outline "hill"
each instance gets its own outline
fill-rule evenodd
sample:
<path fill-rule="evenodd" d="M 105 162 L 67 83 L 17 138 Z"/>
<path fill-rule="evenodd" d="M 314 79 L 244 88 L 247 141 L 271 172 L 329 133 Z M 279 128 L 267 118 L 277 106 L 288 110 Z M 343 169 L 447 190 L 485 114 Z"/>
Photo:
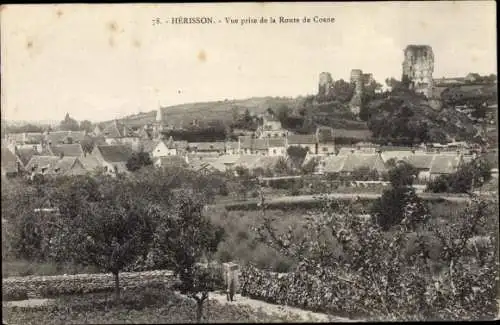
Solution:
<path fill-rule="evenodd" d="M 431 107 L 430 103 L 425 97 L 408 90 L 403 89 L 399 89 L 367 101 L 364 108 L 366 116 L 367 125 L 372 132 L 374 137 L 383 142 L 390 142 L 394 144 L 413 144 L 423 142 L 437 142 L 444 143 L 452 139 L 459 141 L 465 140 L 470 141 L 474 140 L 478 131 L 471 120 L 465 114 L 458 111 L 453 108 L 445 108 L 441 110 L 436 110 Z"/>
<path fill-rule="evenodd" d="M 219 121 L 231 123 L 235 114 L 243 114 L 247 108 L 251 114 L 255 115 L 263 113 L 269 108 L 273 109 L 282 105 L 286 105 L 291 107 L 297 105 L 298 99 L 279 97 L 255 97 L 250 99 L 217 101 L 211 102 L 205 102 L 189 103 L 165 107 L 161 107 L 164 121 L 168 121 L 168 123 L 177 126 L 186 125 L 190 123 L 194 120 L 207 121 Z M 130 126 L 141 126 L 154 121 L 156 116 L 156 110 L 129 116 L 118 120 Z"/>

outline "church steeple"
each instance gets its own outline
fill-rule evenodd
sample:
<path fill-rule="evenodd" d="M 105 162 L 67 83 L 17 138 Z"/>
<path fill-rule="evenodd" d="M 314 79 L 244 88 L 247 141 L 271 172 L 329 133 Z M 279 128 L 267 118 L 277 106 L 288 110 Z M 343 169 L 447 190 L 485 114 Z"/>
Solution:
<path fill-rule="evenodd" d="M 157 139 L 159 139 L 162 137 L 161 132 L 163 129 L 163 116 L 161 106 L 159 105 L 157 110 L 156 115 L 155 121 L 153 125 L 153 137 Z"/>

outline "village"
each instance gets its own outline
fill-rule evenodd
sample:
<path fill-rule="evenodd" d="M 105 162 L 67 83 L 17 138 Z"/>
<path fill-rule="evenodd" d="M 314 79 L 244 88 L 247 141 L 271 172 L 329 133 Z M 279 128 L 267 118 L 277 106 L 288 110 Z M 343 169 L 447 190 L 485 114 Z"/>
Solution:
<path fill-rule="evenodd" d="M 307 153 L 300 164 L 304 165 L 314 161 L 313 174 L 332 174 L 349 175 L 358 169 L 366 168 L 376 171 L 380 175 L 388 170 L 388 162 L 392 160 L 409 162 L 419 170 L 418 179 L 423 182 L 434 179 L 440 175 L 454 173 L 462 164 L 470 162 L 479 155 L 483 155 L 495 166 L 496 153 L 492 151 L 484 153 L 465 142 L 456 142 L 445 145 L 437 144 L 417 147 L 383 146 L 367 143 L 360 143 L 350 146 L 336 146 L 334 141 L 335 129 L 326 127 L 318 127 L 315 134 L 293 134 L 282 127 L 280 121 L 270 114 L 262 116 L 263 124 L 251 135 L 239 136 L 237 141 L 197 142 L 177 141 L 171 138 L 165 139 L 162 135 L 168 125 L 160 108 L 154 123 L 135 131 L 116 120 L 102 130 L 98 125 L 92 133 L 81 131 L 58 131 L 39 133 L 8 134 L 2 147 L 2 173 L 7 176 L 40 174 L 47 175 L 80 175 L 102 169 L 106 174 L 128 173 L 126 165 L 134 152 L 142 152 L 147 153 L 156 167 L 185 167 L 197 170 L 225 172 L 240 167 L 252 170 L 262 169 L 271 170 L 282 161 L 288 159 L 288 147 L 302 147 Z M 95 147 L 89 151 L 81 144 L 87 140 L 95 141 Z M 498 176 L 498 168 L 494 167 L 491 171 L 494 176 Z"/>

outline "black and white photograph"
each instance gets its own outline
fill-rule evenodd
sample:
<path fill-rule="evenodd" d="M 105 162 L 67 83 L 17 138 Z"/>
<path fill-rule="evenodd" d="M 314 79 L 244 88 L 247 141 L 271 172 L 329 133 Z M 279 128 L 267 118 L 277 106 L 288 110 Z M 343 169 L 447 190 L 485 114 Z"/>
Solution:
<path fill-rule="evenodd" d="M 9 325 L 223 323 L 491 321 L 500 319 L 498 154 L 497 45 L 496 1 L 467 1 L 298 2 L 63 4 L 4 4 L 0 6 L 1 130 L 2 322 Z"/>

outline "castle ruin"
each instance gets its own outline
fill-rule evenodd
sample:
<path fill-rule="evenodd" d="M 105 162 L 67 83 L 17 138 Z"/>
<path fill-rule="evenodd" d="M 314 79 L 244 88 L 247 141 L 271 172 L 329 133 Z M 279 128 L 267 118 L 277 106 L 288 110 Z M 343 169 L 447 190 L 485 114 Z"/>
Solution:
<path fill-rule="evenodd" d="M 326 72 L 322 72 L 319 76 L 318 96 L 321 97 L 326 98 L 332 95 L 333 88 L 334 82 L 332 77 L 330 73 Z"/>
<path fill-rule="evenodd" d="M 355 114 L 359 114 L 361 108 L 362 102 L 362 97 L 365 87 L 370 84 L 374 81 L 373 76 L 371 73 L 364 74 L 362 70 L 358 69 L 352 69 L 350 76 L 350 81 L 354 86 L 354 93 L 352 98 L 349 104 L 351 111 Z"/>
<path fill-rule="evenodd" d="M 407 83 L 409 88 L 415 91 L 423 94 L 427 97 L 430 97 L 432 93 L 433 81 L 432 76 L 434 68 L 434 55 L 431 46 L 425 45 L 408 45 L 404 51 L 404 60 L 402 65 L 403 71 L 402 79 L 403 83 Z"/>

